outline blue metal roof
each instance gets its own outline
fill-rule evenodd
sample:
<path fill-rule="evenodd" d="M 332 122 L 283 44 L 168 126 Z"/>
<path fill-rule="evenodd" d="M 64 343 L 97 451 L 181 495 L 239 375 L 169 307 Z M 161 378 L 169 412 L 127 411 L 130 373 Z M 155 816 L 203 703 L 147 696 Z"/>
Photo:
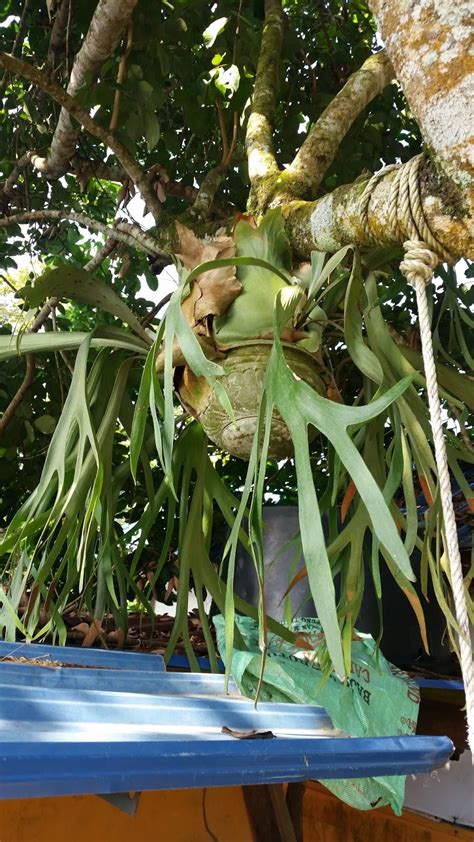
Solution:
<path fill-rule="evenodd" d="M 231 683 L 230 695 L 225 695 L 223 675 L 165 673 L 159 656 L 47 647 L 0 643 L 0 798 L 92 793 L 105 794 L 132 791 L 248 784 L 406 774 L 433 770 L 447 761 L 454 747 L 446 737 L 411 737 L 351 738 L 335 730 L 322 707 L 275 703 L 259 703 L 257 710 L 252 702 L 240 696 Z M 237 739 L 221 731 L 223 727 L 238 731 L 271 731 L 276 739 Z M 46 661 L 75 664 L 69 667 L 32 666 L 31 659 Z M 3 660 L 7 657 L 29 658 L 21 663 Z"/>

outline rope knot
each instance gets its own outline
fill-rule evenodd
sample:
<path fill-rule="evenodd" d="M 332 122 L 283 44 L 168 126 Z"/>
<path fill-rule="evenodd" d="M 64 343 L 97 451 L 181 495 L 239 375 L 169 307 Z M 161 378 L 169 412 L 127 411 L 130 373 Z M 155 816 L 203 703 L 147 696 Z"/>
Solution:
<path fill-rule="evenodd" d="M 400 264 L 400 270 L 411 284 L 416 286 L 416 281 L 421 278 L 427 286 L 432 281 L 433 271 L 439 261 L 438 255 L 422 240 L 407 240 L 404 244 L 405 255 L 404 259 Z"/>

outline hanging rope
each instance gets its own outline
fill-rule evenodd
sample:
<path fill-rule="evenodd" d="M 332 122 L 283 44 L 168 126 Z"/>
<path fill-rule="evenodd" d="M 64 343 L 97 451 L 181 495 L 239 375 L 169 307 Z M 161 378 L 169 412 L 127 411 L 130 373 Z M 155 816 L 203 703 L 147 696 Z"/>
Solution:
<path fill-rule="evenodd" d="M 384 233 L 384 241 L 398 242 L 408 234 L 408 238 L 404 243 L 405 256 L 399 268 L 415 289 L 416 295 L 428 401 L 444 522 L 445 536 L 445 549 L 448 561 L 456 617 L 460 631 L 459 642 L 460 660 L 466 699 L 466 711 L 469 745 L 474 754 L 474 672 L 469 620 L 448 463 L 443 427 L 426 287 L 432 281 L 434 269 L 440 261 L 452 260 L 452 256 L 434 237 L 424 217 L 419 188 L 419 172 L 424 156 L 420 154 L 402 166 L 391 166 L 374 175 L 369 181 L 360 200 L 365 233 L 374 242 L 381 242 L 369 229 L 368 210 L 372 193 L 378 181 L 390 171 L 397 171 L 391 187 L 388 228 Z"/>

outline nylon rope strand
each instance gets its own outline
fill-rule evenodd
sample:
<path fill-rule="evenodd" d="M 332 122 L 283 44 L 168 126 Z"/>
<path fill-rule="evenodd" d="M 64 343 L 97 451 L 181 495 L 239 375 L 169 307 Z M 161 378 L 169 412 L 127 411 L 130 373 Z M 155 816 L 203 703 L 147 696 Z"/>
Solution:
<path fill-rule="evenodd" d="M 376 173 L 368 182 L 360 199 L 360 207 L 365 233 L 372 242 L 382 244 L 382 240 L 374 235 L 369 226 L 368 211 L 370 200 L 376 184 L 391 171 L 396 171 L 390 190 L 388 229 L 384 231 L 383 245 L 390 241 L 396 243 L 408 235 L 404 243 L 404 258 L 400 265 L 401 272 L 415 288 L 428 401 L 444 523 L 445 547 L 448 563 L 456 617 L 460 632 L 459 639 L 460 662 L 465 691 L 468 738 L 469 747 L 474 754 L 474 672 L 468 612 L 448 463 L 443 427 L 426 287 L 432 281 L 434 269 L 440 261 L 452 260 L 452 256 L 434 237 L 424 217 L 419 188 L 419 170 L 425 155 L 421 154 L 402 165 L 391 165 Z"/>

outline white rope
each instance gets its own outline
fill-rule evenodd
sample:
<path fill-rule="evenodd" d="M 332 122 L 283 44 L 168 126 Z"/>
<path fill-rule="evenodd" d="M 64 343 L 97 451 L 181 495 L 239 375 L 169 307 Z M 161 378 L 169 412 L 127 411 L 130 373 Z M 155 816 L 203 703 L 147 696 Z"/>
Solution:
<path fill-rule="evenodd" d="M 460 631 L 459 642 L 460 659 L 466 700 L 466 712 L 468 731 L 468 743 L 474 754 L 474 670 L 470 634 L 470 629 L 461 559 L 446 448 L 444 436 L 435 361 L 434 357 L 430 319 L 426 289 L 426 284 L 431 282 L 434 269 L 438 262 L 437 256 L 422 241 L 408 241 L 404 243 L 405 259 L 400 265 L 400 269 L 414 287 L 416 292 L 422 350 L 429 408 L 445 529 L 445 547 L 449 565 L 450 577 L 456 616 Z"/>
<path fill-rule="evenodd" d="M 399 268 L 415 289 L 418 309 L 420 331 L 430 417 L 438 476 L 445 531 L 445 550 L 447 556 L 456 617 L 460 632 L 459 639 L 460 662 L 465 692 L 468 744 L 474 755 L 474 671 L 469 619 L 450 478 L 446 447 L 443 431 L 441 408 L 433 348 L 430 317 L 425 286 L 432 281 L 433 271 L 439 261 L 449 259 L 449 254 L 434 237 L 425 220 L 420 196 L 418 172 L 424 156 L 418 156 L 399 168 L 391 189 L 388 239 L 396 240 L 397 236 L 408 234 L 410 238 L 404 244 L 405 256 Z M 368 219 L 368 209 L 372 191 L 381 176 L 394 169 L 393 165 L 378 173 L 370 179 L 361 198 L 361 208 L 366 232 L 370 235 Z"/>

